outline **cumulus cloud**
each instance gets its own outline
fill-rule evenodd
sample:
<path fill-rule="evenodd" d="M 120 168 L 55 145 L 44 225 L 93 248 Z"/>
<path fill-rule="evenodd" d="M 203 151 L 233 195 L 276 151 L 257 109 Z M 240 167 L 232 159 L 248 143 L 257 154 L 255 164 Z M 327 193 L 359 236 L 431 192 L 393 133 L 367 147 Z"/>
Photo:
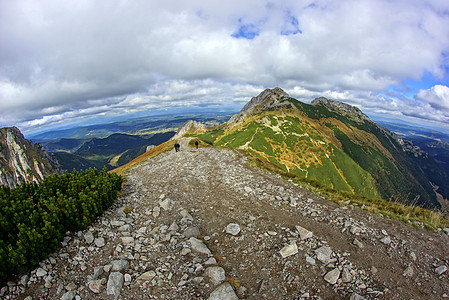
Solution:
<path fill-rule="evenodd" d="M 100 108 L 101 114 L 114 114 L 171 107 L 218 105 L 241 105 L 266 87 L 279 86 L 302 97 L 327 96 L 373 110 L 382 109 L 396 115 L 405 105 L 382 107 L 391 101 L 377 95 L 391 85 L 400 83 L 409 78 L 419 80 L 426 71 L 439 78 L 444 78 L 447 61 L 444 55 L 449 49 L 449 5 L 447 1 L 371 0 L 364 1 L 292 0 L 274 2 L 254 0 L 242 1 L 119 1 L 60 1 L 52 0 L 32 1 L 22 0 L 12 1 L 0 0 L 0 125 L 22 124 L 25 129 L 61 121 L 61 115 L 66 120 L 98 115 L 96 107 Z M 420 116 L 426 118 L 447 107 L 447 98 L 436 90 L 420 91 L 416 99 L 430 104 Z"/>
<path fill-rule="evenodd" d="M 427 90 L 420 90 L 418 94 L 417 93 L 417 98 L 430 104 L 433 108 L 438 109 L 445 110 L 448 114 L 449 116 L 449 87 L 441 85 L 436 85 L 431 88 Z"/>

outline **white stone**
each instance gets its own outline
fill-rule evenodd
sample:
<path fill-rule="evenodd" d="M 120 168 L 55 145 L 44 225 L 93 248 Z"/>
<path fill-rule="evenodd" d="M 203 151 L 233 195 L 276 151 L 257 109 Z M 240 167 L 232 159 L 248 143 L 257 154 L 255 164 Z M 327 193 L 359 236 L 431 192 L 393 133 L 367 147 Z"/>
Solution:
<path fill-rule="evenodd" d="M 164 209 L 165 210 L 171 210 L 172 206 L 172 201 L 168 198 L 164 200 L 159 203 L 160 207 Z"/>
<path fill-rule="evenodd" d="M 289 256 L 297 254 L 298 252 L 297 244 L 294 241 L 292 244 L 288 245 L 281 249 L 279 253 L 281 254 L 282 258 L 285 258 Z"/>
<path fill-rule="evenodd" d="M 435 269 L 435 271 L 438 275 L 442 275 L 444 273 L 448 270 L 447 266 L 443 265 L 439 266 L 439 267 Z"/>
<path fill-rule="evenodd" d="M 306 256 L 306 262 L 307 262 L 313 265 L 316 263 L 315 259 L 307 255 Z"/>
<path fill-rule="evenodd" d="M 235 292 L 230 284 L 231 283 L 225 282 L 217 287 L 210 295 L 208 299 L 209 300 L 237 300 L 239 299 L 235 293 Z"/>
<path fill-rule="evenodd" d="M 212 267 L 209 267 L 205 269 L 204 275 L 208 277 L 213 285 L 215 286 L 220 284 L 226 280 L 225 272 L 223 268 L 221 267 L 216 266 Z"/>
<path fill-rule="evenodd" d="M 151 281 L 156 275 L 156 274 L 153 270 L 149 270 L 151 271 L 148 271 L 144 273 L 137 278 L 137 280 L 147 281 Z"/>
<path fill-rule="evenodd" d="M 107 294 L 110 295 L 114 295 L 116 299 L 119 297 L 121 289 L 123 285 L 124 281 L 124 277 L 122 273 L 118 272 L 111 272 L 108 279 L 107 286 Z"/>
<path fill-rule="evenodd" d="M 134 238 L 132 237 L 121 237 L 122 243 L 125 244 L 130 244 L 134 242 Z"/>
<path fill-rule="evenodd" d="M 105 246 L 105 239 L 102 237 L 100 237 L 96 239 L 95 238 L 94 242 L 97 247 L 101 247 Z"/>
<path fill-rule="evenodd" d="M 301 240 L 304 240 L 313 237 L 313 232 L 310 231 L 300 226 L 295 226 L 300 236 Z"/>
<path fill-rule="evenodd" d="M 340 272 L 337 267 L 327 273 L 324 277 L 325 280 L 331 284 L 335 284 L 340 276 Z"/>
<path fill-rule="evenodd" d="M 209 255 L 207 256 L 212 256 L 212 254 L 207 246 L 200 240 L 194 237 L 191 237 L 189 240 L 192 250 L 199 253 Z"/>
<path fill-rule="evenodd" d="M 102 293 L 101 292 L 103 288 L 104 280 L 95 280 L 90 282 L 89 282 L 88 286 L 91 291 L 96 294 Z"/>
<path fill-rule="evenodd" d="M 388 236 L 385 237 L 380 240 L 383 244 L 388 245 L 391 243 L 391 238 Z"/>
<path fill-rule="evenodd" d="M 122 259 L 118 260 L 116 260 L 112 261 L 112 271 L 124 271 L 128 270 L 129 266 L 129 264 L 128 260 Z"/>
<path fill-rule="evenodd" d="M 324 263 L 328 263 L 332 254 L 332 251 L 330 247 L 326 246 L 323 246 L 315 250 L 315 254 L 317 255 L 317 259 L 322 262 Z"/>
<path fill-rule="evenodd" d="M 36 272 L 36 276 L 38 277 L 42 277 L 46 275 L 47 275 L 47 271 L 42 268 L 38 268 Z"/>
<path fill-rule="evenodd" d="M 241 230 L 239 225 L 235 223 L 231 223 L 226 226 L 226 233 L 230 234 L 235 236 L 239 234 Z"/>
<path fill-rule="evenodd" d="M 91 244 L 94 240 L 94 236 L 93 236 L 92 232 L 88 231 L 84 236 L 84 238 L 87 244 Z"/>

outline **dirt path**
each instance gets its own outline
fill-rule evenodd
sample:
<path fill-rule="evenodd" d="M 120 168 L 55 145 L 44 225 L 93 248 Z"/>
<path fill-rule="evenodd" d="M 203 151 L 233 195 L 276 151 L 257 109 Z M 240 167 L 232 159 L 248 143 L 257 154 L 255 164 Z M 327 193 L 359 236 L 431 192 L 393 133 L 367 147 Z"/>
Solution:
<path fill-rule="evenodd" d="M 67 245 L 40 266 L 46 274 L 35 270 L 25 282 L 25 291 L 20 297 L 63 299 L 196 299 L 298 299 L 302 298 L 323 299 L 429 299 L 441 299 L 449 296 L 448 257 L 449 237 L 441 232 L 432 233 L 396 222 L 385 220 L 348 205 L 342 207 L 311 194 L 300 187 L 246 165 L 244 157 L 232 150 L 209 148 L 193 149 L 188 147 L 188 139 L 180 139 L 182 152 L 170 151 L 147 161 L 131 170 L 124 193 L 114 206 L 86 232 L 81 232 L 66 241 Z M 122 211 L 128 206 L 132 211 L 127 215 Z"/>

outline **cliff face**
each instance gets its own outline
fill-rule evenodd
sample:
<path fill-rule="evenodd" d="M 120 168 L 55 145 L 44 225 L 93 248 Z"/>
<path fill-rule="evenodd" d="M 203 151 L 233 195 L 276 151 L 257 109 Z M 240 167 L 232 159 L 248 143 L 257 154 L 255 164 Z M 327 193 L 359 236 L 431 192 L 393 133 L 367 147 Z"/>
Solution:
<path fill-rule="evenodd" d="M 11 189 L 24 182 L 39 182 L 46 176 L 61 172 L 57 161 L 50 155 L 42 145 L 38 144 L 34 144 L 30 141 L 26 140 L 18 128 L 14 127 L 9 127 L 5 128 L 0 128 L 0 184 L 9 186 Z"/>

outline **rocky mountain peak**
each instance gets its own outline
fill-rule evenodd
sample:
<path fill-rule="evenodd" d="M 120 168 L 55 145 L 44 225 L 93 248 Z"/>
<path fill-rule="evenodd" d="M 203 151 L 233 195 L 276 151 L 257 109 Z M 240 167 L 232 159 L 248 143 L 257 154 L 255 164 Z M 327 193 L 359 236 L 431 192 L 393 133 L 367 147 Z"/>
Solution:
<path fill-rule="evenodd" d="M 0 128 L 0 184 L 7 185 L 12 189 L 22 182 L 28 182 L 30 181 L 39 182 L 46 176 L 59 172 L 59 164 L 46 150 L 42 145 L 33 143 L 25 138 L 18 128 L 12 127 Z"/>
<path fill-rule="evenodd" d="M 233 124 L 238 123 L 242 120 L 248 115 L 252 114 L 258 111 L 270 109 L 281 106 L 288 105 L 292 104 L 284 101 L 290 97 L 285 91 L 278 87 L 271 89 L 266 89 L 257 96 L 252 98 L 243 108 L 239 113 L 232 116 L 228 123 L 229 124 Z"/>
<path fill-rule="evenodd" d="M 200 122 L 193 120 L 189 120 L 181 126 L 181 127 L 178 131 L 171 139 L 175 139 L 179 138 L 188 133 L 197 133 L 204 132 L 206 129 L 206 125 Z"/>
<path fill-rule="evenodd" d="M 339 101 L 331 100 L 324 97 L 320 97 L 315 99 L 311 102 L 311 105 L 316 106 L 320 105 L 325 107 L 329 110 L 336 113 L 341 114 L 352 119 L 357 122 L 362 122 L 365 120 L 370 120 L 368 116 L 366 115 L 358 108 Z"/>

